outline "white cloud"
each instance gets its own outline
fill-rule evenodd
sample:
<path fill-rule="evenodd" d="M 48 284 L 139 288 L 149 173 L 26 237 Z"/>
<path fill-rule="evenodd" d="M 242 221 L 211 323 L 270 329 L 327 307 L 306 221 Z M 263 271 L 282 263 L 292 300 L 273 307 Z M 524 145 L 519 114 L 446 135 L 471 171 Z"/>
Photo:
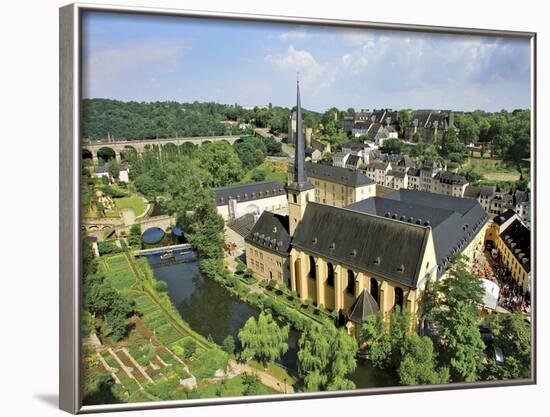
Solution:
<path fill-rule="evenodd" d="M 297 49 L 291 44 L 286 53 L 279 55 L 268 55 L 265 60 L 277 69 L 293 77 L 299 73 L 300 83 L 303 90 L 310 95 L 314 95 L 331 86 L 334 82 L 336 77 L 335 71 L 327 65 L 319 63 L 309 51 L 302 49 Z"/>
<path fill-rule="evenodd" d="M 85 55 L 85 63 L 83 67 L 83 76 L 85 92 L 85 96 L 97 96 L 102 94 L 109 86 L 118 82 L 145 69 L 156 69 L 155 74 L 175 71 L 179 61 L 188 45 L 184 43 L 148 42 L 135 42 L 135 43 L 105 47 L 91 47 L 89 53 Z M 149 76 L 149 81 L 154 82 L 157 78 Z"/>
<path fill-rule="evenodd" d="M 307 30 L 307 28 L 303 26 L 300 26 L 296 28 L 285 32 L 284 32 L 280 34 L 280 39 L 284 41 L 295 40 L 302 40 L 307 39 L 311 37 L 311 33 Z"/>

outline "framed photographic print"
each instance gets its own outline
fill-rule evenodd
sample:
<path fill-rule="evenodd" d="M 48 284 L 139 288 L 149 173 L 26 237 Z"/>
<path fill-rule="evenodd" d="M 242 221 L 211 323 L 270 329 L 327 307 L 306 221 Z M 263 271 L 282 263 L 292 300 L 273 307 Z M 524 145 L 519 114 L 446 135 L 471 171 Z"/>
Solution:
<path fill-rule="evenodd" d="M 75 4 L 60 8 L 60 271 L 60 407 L 71 413 L 279 400 L 527 384 L 535 383 L 536 276 L 535 271 L 535 33 L 204 12 Z"/>

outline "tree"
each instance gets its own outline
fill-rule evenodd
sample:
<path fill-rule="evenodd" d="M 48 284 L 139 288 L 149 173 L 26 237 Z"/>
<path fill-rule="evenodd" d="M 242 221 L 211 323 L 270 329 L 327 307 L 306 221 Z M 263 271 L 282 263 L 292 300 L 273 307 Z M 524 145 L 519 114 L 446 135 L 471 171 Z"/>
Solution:
<path fill-rule="evenodd" d="M 450 370 L 451 378 L 455 383 L 460 381 L 471 382 L 476 381 L 482 369 L 482 361 L 484 354 L 485 345 L 482 341 L 478 326 L 478 321 L 479 313 L 470 305 L 460 300 L 449 312 L 440 316 L 442 327 L 441 337 L 443 346 L 443 357 Z"/>
<path fill-rule="evenodd" d="M 157 292 L 164 293 L 168 291 L 168 286 L 166 282 L 164 281 L 158 280 L 155 285 L 155 288 Z"/>
<path fill-rule="evenodd" d="M 458 136 L 460 141 L 464 144 L 476 143 L 479 139 L 480 129 L 478 125 L 474 119 L 471 115 L 457 115 L 455 118 L 455 124 L 459 131 Z"/>
<path fill-rule="evenodd" d="M 356 341 L 348 336 L 343 330 L 332 327 L 322 328 L 318 325 L 314 325 L 303 333 L 299 340 L 298 364 L 299 368 L 299 374 L 303 380 L 305 391 L 351 389 L 355 388 L 354 383 L 345 377 L 356 368 L 356 361 L 355 356 L 357 349 Z"/>
<path fill-rule="evenodd" d="M 504 356 L 504 365 L 498 365 L 494 358 L 490 358 L 487 379 L 508 379 L 529 378 L 531 375 L 531 331 L 529 325 L 524 320 L 520 313 L 505 314 L 499 313 L 488 318 L 488 323 L 492 331 L 493 339 L 493 345 L 502 349 Z"/>
<path fill-rule="evenodd" d="M 242 163 L 235 151 L 230 144 L 224 141 L 220 141 L 202 145 L 197 152 L 197 157 L 199 164 L 211 174 L 209 186 L 216 187 L 225 186 L 239 181 L 243 174 Z"/>
<path fill-rule="evenodd" d="M 238 337 L 242 347 L 241 357 L 247 359 L 253 357 L 257 359 L 265 365 L 267 362 L 276 360 L 289 349 L 287 342 L 289 329 L 288 325 L 281 328 L 273 319 L 270 313 L 261 312 L 257 320 L 253 317 L 249 318 L 242 329 L 238 332 Z"/>
<path fill-rule="evenodd" d="M 411 319 L 410 313 L 406 310 L 396 307 L 391 313 L 389 320 L 389 326 L 385 326 L 382 317 L 375 315 L 369 316 L 362 326 L 361 333 L 362 340 L 366 343 L 366 351 L 367 355 L 372 361 L 374 366 L 381 368 L 386 368 L 397 369 L 401 359 L 401 349 L 408 333 L 410 329 Z"/>
<path fill-rule="evenodd" d="M 247 171 L 258 166 L 263 163 L 267 154 L 266 145 L 261 138 L 251 137 L 242 138 L 233 145 L 236 153 L 242 164 L 243 169 Z"/>
<path fill-rule="evenodd" d="M 265 180 L 267 175 L 266 174 L 265 170 L 259 169 L 255 169 L 252 174 L 252 180 L 256 182 L 263 181 Z"/>
<path fill-rule="evenodd" d="M 402 140 L 394 138 L 389 138 L 391 139 L 388 139 L 383 142 L 382 151 L 391 154 L 399 154 L 402 152 L 404 144 Z"/>
<path fill-rule="evenodd" d="M 464 144 L 460 142 L 456 129 L 450 128 L 443 133 L 439 142 L 439 153 L 443 158 L 448 159 L 456 163 L 461 164 L 467 159 L 469 155 L 468 148 Z"/>
<path fill-rule="evenodd" d="M 447 367 L 436 371 L 436 360 L 432 340 L 426 336 L 422 337 L 416 334 L 412 334 L 405 339 L 401 351 L 401 359 L 398 371 L 401 384 L 406 385 L 435 384 L 447 383 L 449 378 L 449 373 Z"/>
<path fill-rule="evenodd" d="M 109 176 L 115 180 L 116 181 L 118 180 L 120 172 L 120 168 L 119 163 L 115 160 L 117 159 L 112 159 L 108 162 L 107 167 Z"/>
<path fill-rule="evenodd" d="M 243 395 L 248 396 L 254 395 L 258 395 L 262 393 L 262 385 L 260 381 L 257 376 L 245 374 L 242 379 L 243 384 L 244 388 Z"/>
<path fill-rule="evenodd" d="M 197 349 L 197 344 L 195 340 L 189 337 L 187 337 L 183 339 L 182 343 L 182 347 L 184 350 L 184 357 L 187 358 L 191 357 L 196 351 Z"/>
<path fill-rule="evenodd" d="M 235 345 L 235 341 L 232 335 L 229 335 L 223 340 L 222 345 L 222 349 L 227 353 L 231 355 L 235 353 L 236 346 Z"/>
<path fill-rule="evenodd" d="M 281 155 L 282 151 L 282 144 L 278 141 L 272 136 L 270 136 L 265 139 L 265 144 L 267 152 L 268 155 L 272 156 L 276 156 Z"/>
<path fill-rule="evenodd" d="M 133 224 L 130 229 L 128 240 L 128 242 L 129 246 L 133 249 L 140 249 L 141 247 L 141 228 L 140 224 Z"/>
<path fill-rule="evenodd" d="M 401 137 L 404 137 L 406 129 L 411 123 L 413 114 L 411 109 L 403 109 L 398 112 L 398 114 L 397 119 L 399 128 L 399 132 Z"/>

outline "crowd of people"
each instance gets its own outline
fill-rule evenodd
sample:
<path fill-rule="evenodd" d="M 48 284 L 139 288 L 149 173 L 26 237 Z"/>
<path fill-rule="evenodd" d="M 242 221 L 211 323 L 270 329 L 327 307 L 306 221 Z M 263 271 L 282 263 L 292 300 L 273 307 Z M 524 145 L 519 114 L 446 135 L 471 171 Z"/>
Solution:
<path fill-rule="evenodd" d="M 490 262 L 482 262 L 475 260 L 473 267 L 473 273 L 481 279 L 484 278 L 494 282 L 499 286 L 499 294 L 498 305 L 512 312 L 527 312 L 530 307 L 530 295 L 529 291 L 524 291 L 523 287 L 516 282 L 512 277 L 510 271 L 507 267 L 497 260 L 493 260 Z M 481 258 L 485 261 L 488 260 Z"/>

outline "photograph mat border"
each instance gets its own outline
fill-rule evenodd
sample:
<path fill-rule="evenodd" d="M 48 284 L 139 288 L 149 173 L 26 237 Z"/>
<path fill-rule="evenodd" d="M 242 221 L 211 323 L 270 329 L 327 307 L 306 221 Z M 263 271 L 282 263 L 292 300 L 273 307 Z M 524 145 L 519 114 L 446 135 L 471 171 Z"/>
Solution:
<path fill-rule="evenodd" d="M 74 414 L 116 411 L 153 409 L 308 399 L 434 391 L 491 387 L 504 387 L 537 384 L 536 341 L 536 245 L 536 84 L 537 71 L 536 48 L 536 32 L 532 32 L 405 24 L 299 17 L 188 10 L 164 8 L 120 6 L 83 3 L 74 3 L 59 8 L 60 42 L 60 138 L 59 199 L 60 207 L 59 230 L 60 236 L 59 321 L 60 325 L 59 356 L 59 408 Z M 114 13 L 219 19 L 268 23 L 284 23 L 308 25 L 320 25 L 345 28 L 376 29 L 446 34 L 513 37 L 530 39 L 531 53 L 531 202 L 532 245 L 531 252 L 532 312 L 532 378 L 504 381 L 487 381 L 404 387 L 367 388 L 362 389 L 308 393 L 278 394 L 249 397 L 233 397 L 213 399 L 203 399 L 82 406 L 81 383 L 81 341 L 80 337 L 81 301 L 81 261 L 80 174 L 81 154 L 80 127 L 82 88 L 82 15 L 86 12 L 110 12 Z"/>

